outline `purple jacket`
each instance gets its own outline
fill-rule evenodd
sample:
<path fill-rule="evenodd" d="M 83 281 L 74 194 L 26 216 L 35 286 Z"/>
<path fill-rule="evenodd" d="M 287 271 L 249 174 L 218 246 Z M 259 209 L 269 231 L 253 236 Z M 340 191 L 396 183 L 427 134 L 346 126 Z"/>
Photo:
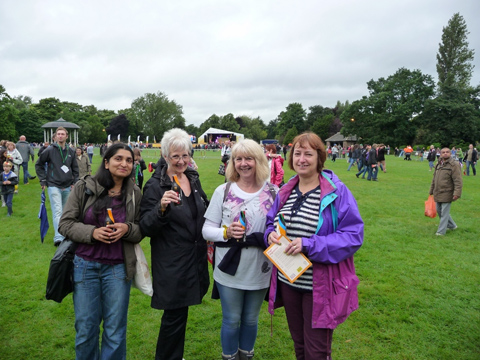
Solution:
<path fill-rule="evenodd" d="M 324 170 L 319 176 L 321 196 L 319 219 L 316 234 L 309 238 L 302 238 L 303 252 L 311 261 L 313 265 L 313 302 L 312 327 L 334 329 L 348 317 L 350 313 L 358 309 L 358 296 L 357 287 L 359 280 L 355 273 L 353 255 L 362 246 L 364 224 L 359 212 L 356 201 L 349 190 L 331 170 Z M 268 247 L 267 239 L 270 232 L 275 231 L 274 218 L 285 203 L 299 180 L 297 175 L 280 189 L 272 208 L 268 213 L 264 241 Z M 275 308 L 283 306 L 281 295 L 277 293 L 277 268 L 273 268 L 269 298 L 269 312 L 273 315 Z"/>

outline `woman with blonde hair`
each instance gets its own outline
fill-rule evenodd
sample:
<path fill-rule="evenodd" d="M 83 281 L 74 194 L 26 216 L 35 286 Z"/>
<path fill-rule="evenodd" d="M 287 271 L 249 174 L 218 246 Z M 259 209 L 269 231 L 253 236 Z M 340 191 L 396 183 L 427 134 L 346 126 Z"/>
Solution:
<path fill-rule="evenodd" d="M 254 354 L 254 346 L 257 334 L 259 312 L 270 282 L 272 265 L 263 253 L 265 246 L 263 242 L 266 216 L 273 203 L 278 187 L 267 182 L 270 177 L 270 172 L 266 156 L 259 144 L 252 140 L 246 139 L 233 146 L 231 160 L 227 166 L 226 177 L 228 182 L 216 188 L 205 216 L 205 222 L 202 233 L 205 239 L 215 242 L 216 246 L 213 277 L 215 281 L 213 297 L 216 298 L 215 290 L 217 290 L 221 301 L 223 317 L 221 331 L 222 356 L 223 360 L 252 359 Z"/>

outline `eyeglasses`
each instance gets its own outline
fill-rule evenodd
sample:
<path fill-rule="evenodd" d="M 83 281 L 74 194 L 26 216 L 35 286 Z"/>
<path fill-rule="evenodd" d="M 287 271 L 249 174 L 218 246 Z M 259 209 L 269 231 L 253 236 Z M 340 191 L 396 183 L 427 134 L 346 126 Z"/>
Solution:
<path fill-rule="evenodd" d="M 183 155 L 181 156 L 179 155 L 176 155 L 168 157 L 172 160 L 176 161 L 176 162 L 180 161 L 181 158 L 184 162 L 187 162 L 190 156 L 191 155 Z"/>

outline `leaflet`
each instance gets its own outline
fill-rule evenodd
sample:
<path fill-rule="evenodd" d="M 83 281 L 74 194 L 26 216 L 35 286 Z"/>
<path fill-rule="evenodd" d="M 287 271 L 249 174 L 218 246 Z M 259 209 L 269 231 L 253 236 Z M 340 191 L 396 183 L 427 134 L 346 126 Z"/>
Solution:
<path fill-rule="evenodd" d="M 272 243 L 264 252 L 265 256 L 276 266 L 291 283 L 294 283 L 312 264 L 309 260 L 302 252 L 294 255 L 288 255 L 284 252 L 286 247 L 291 241 L 285 236 L 280 236 L 278 239 L 281 244 Z"/>

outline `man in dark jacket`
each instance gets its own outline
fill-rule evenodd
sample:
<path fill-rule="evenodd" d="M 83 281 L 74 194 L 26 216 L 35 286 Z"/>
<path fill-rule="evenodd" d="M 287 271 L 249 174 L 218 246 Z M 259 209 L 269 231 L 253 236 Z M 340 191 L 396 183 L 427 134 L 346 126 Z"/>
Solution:
<path fill-rule="evenodd" d="M 466 163 L 466 175 L 469 176 L 470 174 L 469 170 L 471 165 L 473 171 L 473 175 L 476 176 L 476 170 L 475 166 L 477 161 L 477 151 L 472 144 L 469 145 L 469 150 L 466 152 L 464 160 Z"/>
<path fill-rule="evenodd" d="M 376 151 L 377 147 L 377 144 L 373 144 L 371 147 L 368 152 L 368 157 L 367 161 L 368 167 L 368 175 L 367 180 L 369 180 L 378 181 L 377 177 L 378 173 L 377 162 L 377 155 Z"/>
<path fill-rule="evenodd" d="M 16 148 L 20 153 L 22 157 L 23 161 L 21 165 L 22 165 L 23 171 L 23 182 L 24 184 L 28 184 L 28 180 L 30 179 L 34 179 L 37 177 L 35 176 L 31 176 L 28 171 L 28 161 L 31 156 L 32 162 L 33 164 L 34 159 L 34 151 L 32 146 L 26 141 L 26 137 L 24 135 L 20 136 L 19 141 L 15 144 Z M 19 174 L 16 175 L 20 176 Z"/>
<path fill-rule="evenodd" d="M 41 154 L 35 166 L 42 190 L 48 187 L 48 193 L 51 205 L 54 229 L 55 233 L 54 238 L 54 245 L 58 246 L 64 238 L 58 231 L 58 224 L 71 189 L 79 177 L 79 172 L 74 150 L 69 148 L 66 144 L 68 133 L 66 129 L 62 127 L 58 127 L 56 131 L 56 143 L 45 149 Z M 48 163 L 48 169 L 44 168 L 46 163 Z"/>
<path fill-rule="evenodd" d="M 450 211 L 451 203 L 461 197 L 463 183 L 460 165 L 451 158 L 451 152 L 449 148 L 443 148 L 441 151 L 441 155 L 434 172 L 429 194 L 434 196 L 436 204 L 437 213 L 440 219 L 440 223 L 437 230 L 436 235 L 445 235 L 447 229 L 456 229 L 457 225 L 450 216 Z"/>

